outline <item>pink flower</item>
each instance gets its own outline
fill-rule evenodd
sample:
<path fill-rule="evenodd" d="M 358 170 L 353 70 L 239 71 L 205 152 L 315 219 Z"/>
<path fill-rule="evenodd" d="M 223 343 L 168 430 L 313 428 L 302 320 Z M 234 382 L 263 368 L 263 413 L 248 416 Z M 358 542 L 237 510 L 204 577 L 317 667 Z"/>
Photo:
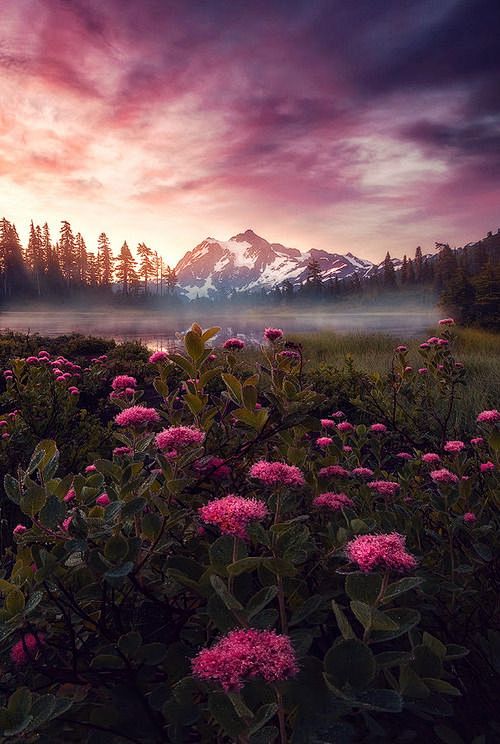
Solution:
<path fill-rule="evenodd" d="M 22 639 L 12 646 L 10 656 L 12 663 L 18 666 L 28 663 L 45 644 L 45 635 L 40 633 L 36 636 L 30 632 L 24 635 Z"/>
<path fill-rule="evenodd" d="M 158 413 L 155 409 L 137 405 L 125 409 L 118 414 L 116 416 L 114 420 L 120 426 L 140 427 L 146 425 L 156 423 L 160 421 L 160 417 Z"/>
<path fill-rule="evenodd" d="M 431 464 L 435 464 L 441 461 L 441 457 L 436 453 L 424 453 L 421 458 L 424 463 Z"/>
<path fill-rule="evenodd" d="M 353 449 L 351 446 L 347 445 L 343 445 L 342 449 L 344 453 L 349 453 L 353 451 Z"/>
<path fill-rule="evenodd" d="M 73 519 L 72 515 L 64 519 L 61 525 L 63 530 L 66 532 L 68 532 Z"/>
<path fill-rule="evenodd" d="M 8 432 L 5 432 L 1 435 L 2 439 L 6 440 L 10 438 L 10 436 Z"/>
<path fill-rule="evenodd" d="M 228 350 L 242 350 L 245 346 L 245 342 L 238 338 L 230 338 L 225 341 L 223 345 L 223 349 Z"/>
<path fill-rule="evenodd" d="M 153 364 L 158 363 L 164 361 L 168 359 L 168 353 L 164 351 L 155 351 L 157 352 L 153 352 L 149 358 L 149 363 Z"/>
<path fill-rule="evenodd" d="M 224 497 L 217 499 L 198 509 L 198 513 L 204 522 L 218 526 L 222 534 L 238 537 L 244 540 L 248 538 L 247 527 L 250 522 L 264 519 L 268 514 L 267 506 L 262 502 L 256 499 L 240 497 L 230 494 Z"/>
<path fill-rule="evenodd" d="M 346 547 L 346 554 L 349 560 L 357 564 L 361 571 L 366 573 L 378 568 L 405 572 L 414 569 L 417 563 L 413 555 L 406 552 L 404 536 L 394 532 L 386 534 L 364 535 L 359 536 L 350 541 Z"/>
<path fill-rule="evenodd" d="M 476 522 L 477 518 L 474 512 L 468 512 L 463 515 L 463 518 L 464 522 L 468 523 L 472 523 Z"/>
<path fill-rule="evenodd" d="M 264 333 L 264 337 L 269 341 L 273 342 L 283 337 L 283 333 L 282 329 L 274 328 L 265 328 Z"/>
<path fill-rule="evenodd" d="M 97 469 L 95 465 L 93 464 L 89 464 L 91 465 L 86 466 L 85 471 L 87 473 L 97 472 L 96 471 Z"/>
<path fill-rule="evenodd" d="M 351 476 L 366 478 L 372 477 L 374 473 L 374 471 L 369 468 L 363 467 L 356 467 L 358 468 L 354 468 L 351 472 Z"/>
<path fill-rule="evenodd" d="M 483 473 L 489 472 L 494 470 L 495 466 L 493 462 L 489 461 L 485 462 L 480 464 L 480 472 Z"/>
<path fill-rule="evenodd" d="M 75 488 L 71 487 L 63 498 L 63 501 L 67 503 L 75 499 L 76 495 Z"/>
<path fill-rule="evenodd" d="M 408 347 L 404 345 L 400 345 L 396 347 L 395 351 L 399 353 L 403 353 L 407 351 L 408 351 Z"/>
<path fill-rule="evenodd" d="M 96 499 L 96 504 L 104 507 L 110 504 L 112 502 L 111 501 L 108 494 L 104 492 L 99 496 Z"/>
<path fill-rule="evenodd" d="M 421 344 L 420 343 L 419 348 L 423 349 L 427 349 L 430 348 L 430 344 L 427 342 L 425 342 Z"/>
<path fill-rule="evenodd" d="M 345 413 L 340 410 L 337 410 L 331 414 L 331 417 L 334 418 L 338 419 L 343 418 L 345 417 Z"/>
<path fill-rule="evenodd" d="M 439 320 L 439 325 L 442 326 L 450 326 L 455 324 L 455 322 L 453 318 L 449 317 L 450 318 L 446 318 Z"/>
<path fill-rule="evenodd" d="M 3 427 L 4 427 L 8 426 L 8 422 L 5 420 L 1 420 L 0 423 L 0 428 Z"/>
<path fill-rule="evenodd" d="M 124 457 L 133 455 L 133 451 L 130 447 L 126 446 L 118 446 L 113 449 L 113 455 L 118 457 L 119 456 L 124 456 Z"/>
<path fill-rule="evenodd" d="M 369 427 L 371 432 L 378 433 L 384 433 L 387 431 L 387 427 L 384 424 L 380 423 L 374 423 Z"/>
<path fill-rule="evenodd" d="M 344 493 L 324 492 L 313 499 L 313 506 L 327 508 L 333 511 L 338 511 L 345 507 L 353 507 L 354 505 L 352 499 Z"/>
<path fill-rule="evenodd" d="M 219 683 L 225 692 L 239 691 L 247 679 L 262 678 L 268 683 L 285 680 L 297 674 L 298 670 L 295 654 L 290 640 L 287 636 L 279 635 L 273 630 L 239 629 L 230 632 L 211 648 L 202 650 L 193 660 L 192 665 L 193 674 L 200 679 Z"/>
<path fill-rule="evenodd" d="M 279 356 L 282 358 L 295 360 L 300 359 L 300 355 L 297 351 L 286 349 L 279 353 Z"/>
<path fill-rule="evenodd" d="M 409 460 L 413 459 L 413 455 L 411 453 L 405 452 L 400 452 L 395 455 L 398 459 Z"/>
<path fill-rule="evenodd" d="M 322 427 L 327 429 L 331 429 L 335 427 L 335 422 L 330 419 L 321 419 L 320 422 Z"/>
<path fill-rule="evenodd" d="M 428 344 L 433 345 L 437 344 L 439 342 L 439 338 L 437 337 L 430 337 L 427 341 Z"/>
<path fill-rule="evenodd" d="M 447 339 L 439 338 L 437 345 L 441 347 L 446 346 L 450 343 L 449 342 Z"/>
<path fill-rule="evenodd" d="M 121 390 L 128 387 L 135 388 L 137 385 L 137 381 L 135 377 L 127 375 L 118 375 L 112 380 L 111 386 L 113 390 Z"/>
<path fill-rule="evenodd" d="M 354 426 L 350 423 L 346 421 L 344 422 L 340 422 L 337 426 L 337 430 L 342 433 L 349 433 L 353 431 L 354 431 Z"/>
<path fill-rule="evenodd" d="M 299 486 L 304 485 L 305 481 L 302 473 L 298 467 L 289 465 L 281 462 L 272 462 L 261 460 L 256 463 L 251 467 L 249 472 L 250 476 L 259 480 L 267 485 L 280 485 Z"/>
<path fill-rule="evenodd" d="M 491 410 L 485 410 L 478 414 L 476 421 L 479 422 L 495 423 L 500 422 L 500 412 L 496 409 Z"/>
<path fill-rule="evenodd" d="M 205 433 L 193 426 L 173 426 L 161 431 L 155 438 L 156 444 L 159 449 L 164 451 L 182 449 L 189 446 L 201 445 L 205 438 Z"/>
<path fill-rule="evenodd" d="M 21 524 L 18 524 L 13 530 L 13 535 L 21 535 L 27 531 L 27 527 Z"/>
<path fill-rule="evenodd" d="M 483 445 L 485 441 L 483 437 L 475 437 L 470 440 L 470 443 L 475 446 L 479 446 Z"/>
<path fill-rule="evenodd" d="M 394 497 L 400 489 L 400 484 L 395 482 L 383 480 L 378 480 L 376 481 L 372 481 L 367 484 L 370 489 L 376 491 L 379 495 Z"/>
<path fill-rule="evenodd" d="M 75 395 L 79 395 L 80 392 L 78 388 L 74 386 L 68 388 L 68 392 L 72 395 L 77 396 Z"/>
<path fill-rule="evenodd" d="M 324 448 L 326 448 L 332 444 L 333 440 L 331 437 L 323 436 L 324 437 L 319 437 L 316 439 L 316 443 L 319 447 Z"/>
<path fill-rule="evenodd" d="M 41 359 L 41 357 L 50 358 L 50 354 L 49 352 L 45 350 L 42 350 L 38 352 L 38 355 Z"/>
<path fill-rule="evenodd" d="M 410 373 L 414 370 L 413 369 L 411 366 L 406 366 L 404 369 L 404 370 L 406 373 Z"/>
<path fill-rule="evenodd" d="M 451 440 L 446 442 L 444 446 L 444 451 L 455 454 L 460 452 L 464 449 L 465 445 L 463 441 L 457 440 Z"/>
<path fill-rule="evenodd" d="M 227 477 L 231 474 L 231 468 L 225 464 L 225 459 L 215 456 L 211 456 L 207 458 L 196 462 L 193 467 L 201 474 L 207 477 L 221 480 Z"/>
<path fill-rule="evenodd" d="M 336 477 L 349 477 L 349 471 L 342 466 L 338 465 L 330 465 L 320 469 L 318 475 L 325 478 Z"/>
<path fill-rule="evenodd" d="M 38 363 L 38 358 L 34 356 L 28 356 L 25 361 L 29 364 L 34 364 Z"/>
<path fill-rule="evenodd" d="M 435 483 L 448 483 L 453 484 L 458 483 L 459 479 L 457 476 L 445 468 L 441 468 L 430 472 L 430 476 Z"/>
<path fill-rule="evenodd" d="M 418 369 L 418 372 L 420 375 L 424 375 L 428 373 L 428 368 L 424 367 Z"/>

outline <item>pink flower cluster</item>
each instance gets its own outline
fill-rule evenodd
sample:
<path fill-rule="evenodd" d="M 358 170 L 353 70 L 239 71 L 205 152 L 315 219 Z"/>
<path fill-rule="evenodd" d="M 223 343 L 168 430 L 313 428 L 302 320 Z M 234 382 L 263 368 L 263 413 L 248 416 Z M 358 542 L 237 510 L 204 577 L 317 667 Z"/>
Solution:
<path fill-rule="evenodd" d="M 472 512 L 468 512 L 464 513 L 463 518 L 464 522 L 470 524 L 475 523 L 477 519 L 475 514 Z"/>
<path fill-rule="evenodd" d="M 274 342 L 279 339 L 283 337 L 283 329 L 274 328 L 268 327 L 270 328 L 265 328 L 264 333 L 264 337 L 271 342 Z"/>
<path fill-rule="evenodd" d="M 302 472 L 298 467 L 289 465 L 281 462 L 272 462 L 261 460 L 256 463 L 251 467 L 249 472 L 250 476 L 259 480 L 267 485 L 280 485 L 299 486 L 304 485 L 305 481 Z"/>
<path fill-rule="evenodd" d="M 163 430 L 157 434 L 155 439 L 157 447 L 163 451 L 169 451 L 181 449 L 191 446 L 201 445 L 205 438 L 205 433 L 194 426 L 173 426 Z"/>
<path fill-rule="evenodd" d="M 441 461 L 441 457 L 436 453 L 424 453 L 421 458 L 423 462 L 429 464 L 433 464 L 437 463 Z"/>
<path fill-rule="evenodd" d="M 231 468 L 225 464 L 225 459 L 215 456 L 211 456 L 195 462 L 193 466 L 195 470 L 204 476 L 218 480 L 221 480 L 227 477 L 231 474 Z"/>
<path fill-rule="evenodd" d="M 322 427 L 326 429 L 330 429 L 335 428 L 335 422 L 330 419 L 321 419 L 320 422 Z"/>
<path fill-rule="evenodd" d="M 133 451 L 130 447 L 126 446 L 118 446 L 113 449 L 113 456 L 119 457 L 120 456 L 124 457 L 128 457 L 133 455 Z"/>
<path fill-rule="evenodd" d="M 370 426 L 370 431 L 376 433 L 384 433 L 387 431 L 387 427 L 384 424 L 380 423 L 375 423 Z"/>
<path fill-rule="evenodd" d="M 226 692 L 239 691 L 247 680 L 259 677 L 270 683 L 287 679 L 297 674 L 298 668 L 294 651 L 290 639 L 271 630 L 244 629 L 231 631 L 210 649 L 204 649 L 193 659 L 192 666 L 193 674 L 200 679 L 219 683 Z"/>
<path fill-rule="evenodd" d="M 321 436 L 323 437 L 318 437 L 316 440 L 316 445 L 322 448 L 326 448 L 330 446 L 333 442 L 333 438 L 326 436 Z"/>
<path fill-rule="evenodd" d="M 164 361 L 168 359 L 168 353 L 164 351 L 155 351 L 157 352 L 153 352 L 149 358 L 149 363 L 153 364 L 158 363 Z"/>
<path fill-rule="evenodd" d="M 486 461 L 488 462 L 481 463 L 480 466 L 480 472 L 483 473 L 490 472 L 494 470 L 495 470 L 495 464 L 490 461 Z"/>
<path fill-rule="evenodd" d="M 404 572 L 414 569 L 417 564 L 416 559 L 406 551 L 404 536 L 394 532 L 393 533 L 357 536 L 346 545 L 346 554 L 349 560 L 357 564 L 360 570 L 367 573 L 377 568 Z"/>
<path fill-rule="evenodd" d="M 223 349 L 228 350 L 242 350 L 245 346 L 245 342 L 238 338 L 233 337 L 226 340 L 223 345 Z"/>
<path fill-rule="evenodd" d="M 337 430 L 342 433 L 350 433 L 354 431 L 354 426 L 350 423 L 346 421 L 344 422 L 340 422 L 337 426 Z M 336 414 L 332 414 L 333 417 Z"/>
<path fill-rule="evenodd" d="M 477 422 L 482 423 L 496 423 L 500 422 L 500 413 L 496 408 L 491 410 L 485 410 L 479 413 L 476 419 Z"/>
<path fill-rule="evenodd" d="M 118 414 L 116 416 L 114 420 L 120 426 L 129 426 L 133 428 L 138 428 L 147 425 L 156 423 L 160 421 L 160 417 L 158 413 L 155 409 L 137 405 L 125 409 Z"/>
<path fill-rule="evenodd" d="M 17 643 L 12 646 L 10 654 L 11 661 L 17 666 L 26 664 L 30 659 L 35 657 L 36 653 L 45 645 L 45 638 L 44 634 L 39 634 L 36 636 L 31 633 L 27 633 Z"/>
<path fill-rule="evenodd" d="M 351 476 L 366 478 L 372 477 L 374 475 L 374 471 L 372 469 L 364 467 L 358 467 L 351 470 Z"/>
<path fill-rule="evenodd" d="M 329 478 L 332 477 L 349 477 L 349 471 L 341 465 L 329 465 L 331 466 L 326 466 L 320 469 L 318 473 L 319 477 Z"/>
<path fill-rule="evenodd" d="M 449 317 L 449 318 L 440 319 L 438 324 L 441 326 L 451 326 L 455 324 L 455 322 L 453 318 Z"/>
<path fill-rule="evenodd" d="M 268 514 L 267 506 L 262 502 L 256 499 L 239 497 L 232 493 L 224 497 L 214 500 L 198 509 L 199 517 L 206 523 L 218 526 L 222 534 L 238 537 L 244 540 L 248 538 L 247 527 L 250 522 L 264 519 Z"/>
<path fill-rule="evenodd" d="M 441 483 L 456 484 L 459 480 L 458 476 L 453 473 L 446 468 L 442 468 L 430 472 L 430 476 L 435 483 Z"/>
<path fill-rule="evenodd" d="M 112 380 L 111 386 L 114 391 L 121 390 L 128 388 L 135 388 L 137 385 L 137 381 L 135 377 L 127 375 L 118 375 Z"/>
<path fill-rule="evenodd" d="M 400 484 L 396 482 L 389 481 L 383 480 L 375 480 L 377 481 L 372 481 L 367 484 L 370 489 L 375 491 L 381 495 L 386 496 L 394 497 L 400 489 Z"/>
<path fill-rule="evenodd" d="M 444 451 L 448 453 L 457 454 L 461 452 L 465 447 L 464 442 L 459 440 L 450 440 L 444 444 Z"/>
<path fill-rule="evenodd" d="M 351 498 L 344 493 L 325 492 L 325 493 L 320 494 L 313 499 L 313 506 L 327 508 L 333 511 L 338 511 L 345 507 L 353 507 L 354 504 Z"/>

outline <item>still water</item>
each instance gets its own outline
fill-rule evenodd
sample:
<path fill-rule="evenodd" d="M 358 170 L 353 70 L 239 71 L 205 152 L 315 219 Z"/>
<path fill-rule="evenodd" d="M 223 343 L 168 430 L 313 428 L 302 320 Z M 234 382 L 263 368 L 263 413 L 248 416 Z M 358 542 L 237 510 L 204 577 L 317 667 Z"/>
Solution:
<path fill-rule="evenodd" d="M 348 312 L 344 311 L 288 312 L 283 311 L 222 313 L 208 315 L 202 310 L 173 313 L 166 311 L 137 311 L 131 312 L 107 308 L 100 311 L 68 310 L 20 310 L 0 312 L 0 331 L 10 330 L 47 336 L 55 336 L 75 332 L 115 339 L 117 341 L 138 340 L 154 349 L 166 349 L 174 347 L 178 341 L 175 334 L 184 332 L 195 319 L 203 326 L 218 325 L 222 328 L 219 339 L 240 335 L 250 341 L 261 342 L 263 327 L 271 325 L 281 327 L 288 333 L 301 332 L 330 331 L 334 333 L 381 332 L 403 339 L 417 336 L 435 325 L 438 317 L 436 309 L 381 310 Z"/>

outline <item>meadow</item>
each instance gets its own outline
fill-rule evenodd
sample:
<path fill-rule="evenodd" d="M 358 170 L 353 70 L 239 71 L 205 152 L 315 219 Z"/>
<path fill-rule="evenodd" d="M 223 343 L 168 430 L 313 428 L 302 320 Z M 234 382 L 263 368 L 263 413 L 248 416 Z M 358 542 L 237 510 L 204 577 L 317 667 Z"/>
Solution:
<path fill-rule="evenodd" d="M 378 334 L 285 333 L 279 328 L 262 329 L 261 345 L 249 346 L 239 335 L 214 344 L 218 329 L 191 325 L 175 351 L 150 351 L 140 345 L 72 335 L 57 339 L 6 333 L 0 339 L 0 357 L 4 381 L 0 394 L 0 470 L 3 477 L 0 634 L 2 669 L 0 729 L 3 742 L 137 742 L 237 742 L 241 744 L 296 744 L 441 741 L 447 744 L 490 744 L 500 737 L 495 691 L 500 670 L 500 635 L 498 626 L 499 338 L 493 334 L 458 327 L 448 318 L 422 338 L 406 340 Z"/>

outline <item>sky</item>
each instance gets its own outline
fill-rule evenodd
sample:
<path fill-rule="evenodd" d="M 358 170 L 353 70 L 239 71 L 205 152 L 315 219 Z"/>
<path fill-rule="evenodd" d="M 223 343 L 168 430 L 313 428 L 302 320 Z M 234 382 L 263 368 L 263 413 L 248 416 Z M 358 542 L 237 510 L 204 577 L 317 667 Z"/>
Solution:
<path fill-rule="evenodd" d="M 437 240 L 459 246 L 500 227 L 500 2 L 494 0 L 108 0 L 0 0 L 0 213 L 15 223 L 24 240 L 30 220 L 48 222 L 55 236 L 63 218 L 84 235 L 89 249 L 95 249 L 98 233 L 106 231 L 116 252 L 125 238 L 132 248 L 143 240 L 172 263 L 208 236 L 224 239 L 250 228 L 267 239 L 304 250 L 319 248 L 380 260 L 388 249 L 393 256 L 412 255 L 418 243 L 429 253 Z"/>

